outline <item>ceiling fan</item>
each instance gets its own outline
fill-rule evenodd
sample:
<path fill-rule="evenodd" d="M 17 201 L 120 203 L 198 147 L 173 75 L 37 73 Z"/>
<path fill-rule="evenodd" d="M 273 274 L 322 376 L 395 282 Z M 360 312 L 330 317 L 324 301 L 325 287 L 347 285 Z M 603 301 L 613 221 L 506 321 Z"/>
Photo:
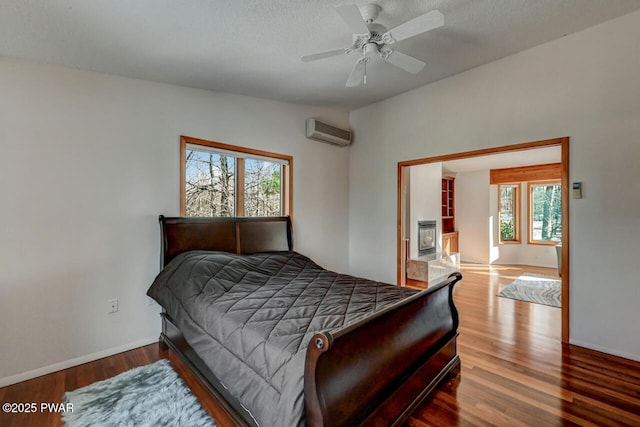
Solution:
<path fill-rule="evenodd" d="M 346 82 L 346 87 L 351 87 L 366 83 L 366 64 L 377 55 L 383 60 L 413 74 L 420 72 L 426 65 L 423 61 L 390 48 L 392 44 L 440 27 L 444 24 L 444 15 L 437 10 L 433 10 L 404 23 L 390 30 L 386 29 L 383 25 L 374 22 L 382 8 L 376 4 L 369 4 L 363 7 L 362 11 L 354 4 L 336 6 L 336 11 L 353 32 L 353 43 L 351 47 L 323 52 L 301 57 L 303 63 L 331 57 L 356 51 L 363 55 L 356 61 Z"/>

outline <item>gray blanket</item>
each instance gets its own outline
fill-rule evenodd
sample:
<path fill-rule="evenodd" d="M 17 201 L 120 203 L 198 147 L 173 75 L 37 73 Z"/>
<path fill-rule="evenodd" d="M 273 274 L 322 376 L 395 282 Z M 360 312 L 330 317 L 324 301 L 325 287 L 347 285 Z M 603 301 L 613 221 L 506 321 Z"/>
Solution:
<path fill-rule="evenodd" d="M 317 332 L 341 328 L 417 292 L 411 290 L 325 270 L 306 257 L 295 252 L 282 252 L 239 255 L 222 252 L 193 251 L 181 254 L 171 261 L 155 280 L 148 292 L 166 311 L 183 333 L 187 341 L 260 426 L 289 426 L 304 425 L 303 377 L 306 348 L 312 336 Z"/>

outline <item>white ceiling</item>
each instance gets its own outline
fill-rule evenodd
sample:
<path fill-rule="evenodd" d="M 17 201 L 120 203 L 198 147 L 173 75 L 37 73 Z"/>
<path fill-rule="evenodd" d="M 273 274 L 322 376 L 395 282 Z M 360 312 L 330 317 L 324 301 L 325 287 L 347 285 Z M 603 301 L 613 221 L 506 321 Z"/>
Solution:
<path fill-rule="evenodd" d="M 443 162 L 442 167 L 444 173 L 453 174 L 464 172 L 484 171 L 492 169 L 496 169 L 537 165 L 556 163 L 560 163 L 562 158 L 561 149 L 560 145 L 547 147 L 506 152 Z"/>
<path fill-rule="evenodd" d="M 433 9 L 439 9 L 446 17 L 443 27 L 395 44 L 394 48 L 424 61 L 428 64 L 420 74 L 412 75 L 378 59 L 367 66 L 367 86 L 348 88 L 343 85 L 357 57 L 355 53 L 304 64 L 299 59 L 304 55 L 351 46 L 351 31 L 332 8 L 349 0 L 306 1 L 291 0 L 0 0 L 0 55 L 161 82 L 299 103 L 350 108 L 366 105 L 620 16 L 640 8 L 640 0 L 376 0 L 382 9 L 377 21 L 389 29 Z M 366 5 L 370 0 L 356 0 L 358 6 Z"/>

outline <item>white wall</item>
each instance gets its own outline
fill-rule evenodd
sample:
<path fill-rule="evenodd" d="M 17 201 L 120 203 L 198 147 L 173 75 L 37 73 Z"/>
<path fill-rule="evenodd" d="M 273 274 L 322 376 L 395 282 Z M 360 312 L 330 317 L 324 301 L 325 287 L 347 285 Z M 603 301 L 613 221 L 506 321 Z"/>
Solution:
<path fill-rule="evenodd" d="M 491 185 L 490 188 L 492 202 L 490 208 L 492 223 L 492 240 L 495 250 L 495 258 L 490 261 L 496 264 L 505 264 L 528 265 L 553 268 L 557 268 L 557 258 L 555 246 L 527 244 L 529 231 L 528 216 L 528 205 L 527 182 L 522 182 L 520 188 L 521 195 L 520 206 L 520 224 L 521 236 L 520 243 L 499 244 L 499 224 L 498 201 L 498 185 Z"/>
<path fill-rule="evenodd" d="M 406 225 L 409 229 L 410 240 L 409 243 L 409 251 L 411 259 L 419 257 L 418 246 L 418 221 L 426 221 L 435 220 L 437 225 L 436 230 L 436 238 L 437 242 L 436 251 L 440 252 L 442 248 L 442 224 L 441 220 L 442 216 L 441 202 L 442 174 L 442 163 L 437 162 L 433 163 L 414 166 L 409 168 L 410 178 L 410 221 Z"/>
<path fill-rule="evenodd" d="M 526 238 L 527 228 L 527 211 L 526 182 L 521 188 L 521 224 L 522 240 L 520 244 L 499 244 L 498 211 L 498 194 L 497 185 L 490 185 L 490 170 L 458 173 L 456 177 L 456 226 L 459 232 L 459 249 L 462 261 L 467 262 L 487 264 L 505 264 L 528 265 L 553 268 L 557 267 L 555 248 L 551 246 L 539 245 L 529 245 Z"/>
<path fill-rule="evenodd" d="M 347 112 L 297 105 L 185 88 L 0 58 L 0 196 L 0 381 L 2 385 L 155 341 L 160 333 L 159 308 L 147 305 L 146 290 L 159 269 L 159 214 L 178 215 L 179 203 L 179 138 L 180 134 L 292 155 L 294 159 L 294 223 L 296 248 L 328 267 L 343 271 L 348 270 L 348 150 L 304 138 L 304 119 L 313 115 L 342 126 L 348 126 Z M 106 299 L 119 298 L 119 312 L 107 315 Z"/>
<path fill-rule="evenodd" d="M 640 50 L 636 47 L 640 34 L 640 11 L 595 27 L 352 112 L 351 123 L 358 137 L 350 152 L 350 260 L 352 272 L 392 282 L 396 279 L 396 202 L 398 161 L 565 136 L 570 136 L 570 181 L 584 181 L 584 199 L 570 201 L 571 240 L 570 339 L 573 343 L 640 360 L 640 340 L 631 338 L 640 336 L 638 317 L 639 292 L 636 264 L 637 243 L 640 239 L 640 99 Z"/>
<path fill-rule="evenodd" d="M 460 172 L 456 175 L 455 186 L 455 215 L 456 227 L 459 232 L 459 249 L 461 261 L 489 264 L 490 235 L 489 170 L 472 172 Z"/>

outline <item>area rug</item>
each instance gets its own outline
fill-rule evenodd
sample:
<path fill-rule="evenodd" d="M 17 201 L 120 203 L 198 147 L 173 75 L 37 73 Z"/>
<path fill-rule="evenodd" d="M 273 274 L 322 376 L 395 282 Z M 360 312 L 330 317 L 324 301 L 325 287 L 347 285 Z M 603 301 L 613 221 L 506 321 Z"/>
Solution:
<path fill-rule="evenodd" d="M 561 307 L 561 281 L 553 277 L 530 273 L 525 273 L 500 291 L 496 296 L 531 302 L 556 307 Z"/>
<path fill-rule="evenodd" d="M 63 422 L 66 427 L 113 426 L 150 426 L 180 427 L 185 426 L 214 427 L 215 423 L 170 365 L 168 360 L 164 359 L 152 364 L 132 369 L 112 378 L 92 384 L 64 394 L 63 403 L 73 405 L 73 411 L 63 412 Z"/>

